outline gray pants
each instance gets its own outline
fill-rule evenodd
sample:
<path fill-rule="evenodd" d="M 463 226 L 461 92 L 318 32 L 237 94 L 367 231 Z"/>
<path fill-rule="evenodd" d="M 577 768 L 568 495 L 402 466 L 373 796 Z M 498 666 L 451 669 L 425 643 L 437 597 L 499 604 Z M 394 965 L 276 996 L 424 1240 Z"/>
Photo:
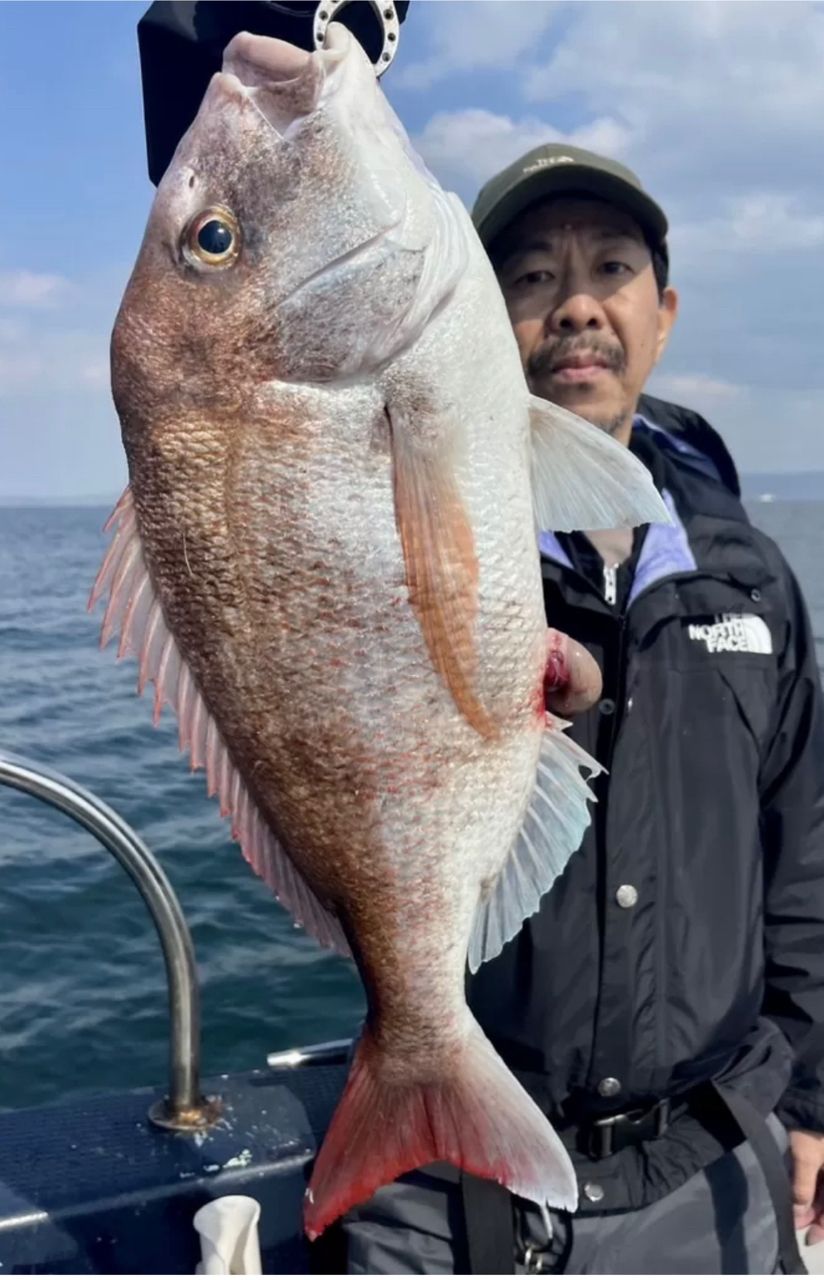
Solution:
<path fill-rule="evenodd" d="M 550 1240 L 538 1209 L 516 1201 L 516 1237 L 521 1245 L 514 1269 L 516 1274 L 538 1271 L 571 1274 L 778 1274 L 778 1241 L 773 1209 L 761 1169 L 748 1143 L 730 1151 L 663 1199 L 645 1208 L 616 1214 L 577 1217 L 552 1212 Z M 444 1166 L 430 1166 L 380 1190 L 370 1202 L 349 1214 L 344 1224 L 349 1274 L 465 1274 L 467 1264 L 461 1243 L 463 1218 L 458 1175 Z M 787 1149 L 786 1131 L 773 1116 L 768 1123 L 782 1151 Z"/>

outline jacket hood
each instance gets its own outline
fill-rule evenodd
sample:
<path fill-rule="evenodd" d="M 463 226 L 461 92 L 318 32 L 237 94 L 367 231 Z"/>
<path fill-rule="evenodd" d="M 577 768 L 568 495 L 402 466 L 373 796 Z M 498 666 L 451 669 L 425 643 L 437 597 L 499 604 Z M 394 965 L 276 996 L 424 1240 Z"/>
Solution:
<path fill-rule="evenodd" d="M 737 499 L 741 499 L 741 490 L 738 472 L 731 456 L 719 433 L 698 412 L 646 394 L 640 398 L 637 413 L 650 426 L 659 428 L 669 439 L 674 451 L 688 467 L 692 461 L 693 468 L 715 478 Z M 700 457 L 710 464 L 710 469 L 700 466 Z"/>

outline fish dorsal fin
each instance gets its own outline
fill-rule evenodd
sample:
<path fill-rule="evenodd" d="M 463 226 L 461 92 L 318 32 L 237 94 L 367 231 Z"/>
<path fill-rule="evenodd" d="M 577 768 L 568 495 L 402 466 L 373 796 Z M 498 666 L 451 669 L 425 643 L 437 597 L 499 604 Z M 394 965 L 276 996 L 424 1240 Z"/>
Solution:
<path fill-rule="evenodd" d="M 165 620 L 145 561 L 130 488 L 126 489 L 105 528 L 117 527 L 89 599 L 90 610 L 108 590 L 108 600 L 101 633 L 101 648 L 119 631 L 118 660 L 132 653 L 138 658 L 138 691 L 141 695 L 150 681 L 155 687 L 153 720 L 157 726 L 164 705 L 169 703 L 178 717 L 180 750 L 188 749 L 192 770 L 205 768 L 208 796 L 218 796 L 221 816 L 231 818 L 231 837 L 239 843 L 246 859 L 296 921 L 320 943 L 348 957 L 350 950 L 339 920 L 319 902 L 269 827 L 232 761 L 215 721 Z"/>
<path fill-rule="evenodd" d="M 484 738 L 493 738 L 498 730 L 476 692 L 477 654 L 475 627 L 478 599 L 478 566 L 471 524 L 457 487 L 451 450 L 434 420 L 427 424 L 412 421 L 403 411 L 389 406 L 386 410 L 391 429 L 395 514 L 402 547 L 410 602 L 418 620 L 433 665 L 443 679 L 464 719 Z"/>
<path fill-rule="evenodd" d="M 672 523 L 672 519 L 654 485 L 649 471 L 628 449 L 611 438 L 608 433 L 551 402 L 530 396 L 533 501 L 538 526 L 542 531 L 565 532 L 633 527 L 645 523 Z"/>
<path fill-rule="evenodd" d="M 478 906 L 469 945 L 468 960 L 470 971 L 474 974 L 482 963 L 495 957 L 539 908 L 540 901 L 563 871 L 569 859 L 579 848 L 590 819 L 586 801 L 596 799 L 580 770 L 587 770 L 590 778 L 602 772 L 601 766 L 564 733 L 568 723 L 547 715 L 547 727 L 542 740 L 535 786 L 528 802 L 522 825 L 505 864 L 489 892 Z"/>

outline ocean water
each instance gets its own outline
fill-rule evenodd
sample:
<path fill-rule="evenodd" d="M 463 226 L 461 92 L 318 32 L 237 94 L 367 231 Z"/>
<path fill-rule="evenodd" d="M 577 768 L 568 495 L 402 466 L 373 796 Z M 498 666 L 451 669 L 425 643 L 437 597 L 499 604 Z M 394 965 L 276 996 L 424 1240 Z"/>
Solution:
<path fill-rule="evenodd" d="M 0 746 L 55 768 L 97 793 L 132 825 L 160 859 L 175 888 L 193 934 L 201 985 L 204 1073 L 262 1067 L 268 1051 L 354 1034 L 365 1010 L 359 982 L 350 964 L 326 953 L 294 926 L 245 863 L 206 791 L 203 771 L 193 774 L 178 752 L 176 728 L 168 708 L 157 731 L 151 724 L 151 694 L 137 698 L 135 660 L 115 661 L 115 644 L 101 654 L 98 643 L 101 612 L 86 614 L 87 595 L 106 545 L 101 529 L 108 512 L 100 509 L 0 508 Z M 35 1105 L 98 1091 L 165 1082 L 167 1037 L 165 982 L 161 955 L 150 920 L 136 891 L 113 859 L 67 818 L 28 797 L 0 787 L 0 1109 Z M 824 503 L 752 504 L 752 520 L 778 541 L 802 583 L 814 622 L 820 664 L 824 663 Z"/>

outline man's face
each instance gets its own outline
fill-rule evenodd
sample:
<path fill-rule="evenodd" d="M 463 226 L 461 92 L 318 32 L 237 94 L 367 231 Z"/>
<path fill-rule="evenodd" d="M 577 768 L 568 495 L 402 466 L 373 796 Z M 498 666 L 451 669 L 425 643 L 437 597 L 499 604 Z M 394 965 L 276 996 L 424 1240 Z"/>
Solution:
<path fill-rule="evenodd" d="M 627 213 L 594 199 L 562 197 L 546 200 L 529 208 L 505 231 L 496 266 L 532 393 L 567 408 L 622 439 L 628 440 L 636 404 L 649 374 L 663 352 L 676 313 L 677 296 L 670 288 L 659 298 L 650 252 L 639 227 Z"/>

